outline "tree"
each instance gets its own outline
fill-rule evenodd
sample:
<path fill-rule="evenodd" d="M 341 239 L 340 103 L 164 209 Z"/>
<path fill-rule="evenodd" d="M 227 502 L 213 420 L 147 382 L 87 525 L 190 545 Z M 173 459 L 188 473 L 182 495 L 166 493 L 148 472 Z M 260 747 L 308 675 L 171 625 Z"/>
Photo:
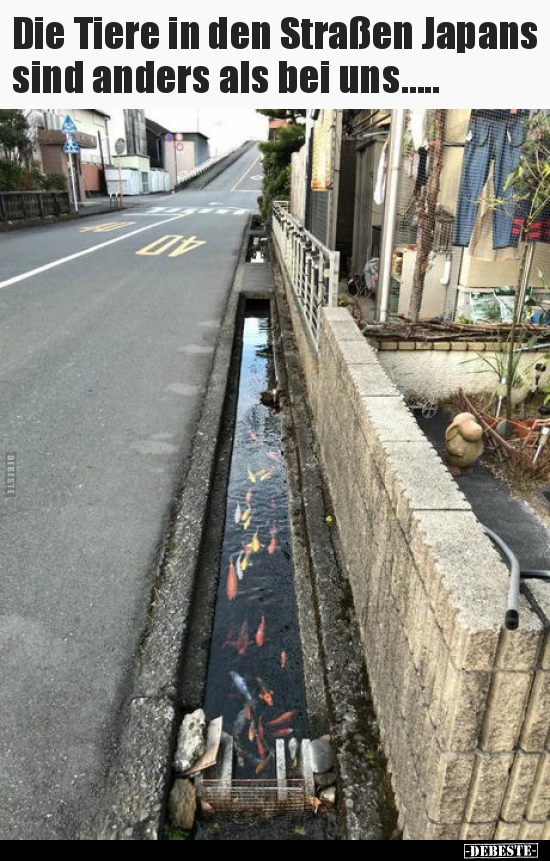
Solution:
<path fill-rule="evenodd" d="M 435 216 L 440 184 L 440 178 L 443 162 L 446 122 L 446 110 L 435 110 L 435 127 L 432 154 L 433 159 L 431 172 L 427 183 L 424 187 L 417 207 L 418 219 L 418 235 L 416 256 L 409 308 L 409 317 L 412 322 L 418 322 L 423 294 L 425 278 L 429 262 L 429 255 L 432 250 L 435 225 Z"/>
<path fill-rule="evenodd" d="M 292 153 L 298 151 L 303 145 L 305 141 L 305 125 L 299 120 L 305 116 L 306 111 L 278 110 L 258 110 L 257 112 L 272 119 L 282 119 L 287 121 L 286 125 L 281 125 L 273 130 L 273 135 L 269 140 L 260 142 L 259 148 L 263 156 L 263 189 L 261 205 L 261 216 L 266 221 L 270 215 L 272 202 L 276 198 L 284 199 L 289 197 L 290 191 L 290 169 Z"/>
<path fill-rule="evenodd" d="M 19 109 L 0 109 L 0 153 L 4 159 L 23 165 L 29 166 L 32 156 L 32 143 L 30 137 L 30 131 L 27 119 L 23 111 Z"/>

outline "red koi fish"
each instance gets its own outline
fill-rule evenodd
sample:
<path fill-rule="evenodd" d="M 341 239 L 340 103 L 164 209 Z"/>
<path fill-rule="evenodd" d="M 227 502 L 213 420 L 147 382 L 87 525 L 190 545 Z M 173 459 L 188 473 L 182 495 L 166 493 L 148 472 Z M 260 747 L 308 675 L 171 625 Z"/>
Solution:
<path fill-rule="evenodd" d="M 289 723 L 295 715 L 295 711 L 288 711 L 283 713 L 276 718 L 268 722 L 266 726 L 273 727 L 279 727 Z"/>
<path fill-rule="evenodd" d="M 281 653 L 280 660 L 280 664 L 281 670 L 284 670 L 287 664 L 287 652 L 283 650 Z"/>
<path fill-rule="evenodd" d="M 266 623 L 264 614 L 262 615 L 260 623 L 256 632 L 255 640 L 258 647 L 262 647 L 264 645 L 265 635 L 265 629 Z"/>
<path fill-rule="evenodd" d="M 226 587 L 226 592 L 228 600 L 232 601 L 237 597 L 238 589 L 238 580 L 236 571 L 234 563 L 232 557 L 230 561 Z"/>
<path fill-rule="evenodd" d="M 276 738 L 282 738 L 290 735 L 293 733 L 293 729 L 290 727 L 286 727 L 288 728 L 282 728 L 278 729 L 273 732 L 273 736 Z"/>
<path fill-rule="evenodd" d="M 232 630 L 230 631 L 224 645 L 230 646 L 236 649 L 239 655 L 245 654 L 249 645 L 253 644 L 249 638 L 248 623 L 246 617 L 243 622 L 237 639 L 235 640 L 231 639 Z"/>

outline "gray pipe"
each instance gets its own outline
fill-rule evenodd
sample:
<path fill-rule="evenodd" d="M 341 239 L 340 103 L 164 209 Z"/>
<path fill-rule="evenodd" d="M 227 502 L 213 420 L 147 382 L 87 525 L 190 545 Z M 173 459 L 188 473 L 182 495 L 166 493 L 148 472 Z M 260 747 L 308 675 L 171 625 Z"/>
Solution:
<path fill-rule="evenodd" d="M 510 567 L 510 581 L 508 597 L 508 606 L 505 617 L 505 627 L 509 630 L 516 630 L 519 625 L 519 606 L 520 584 L 521 575 L 519 563 L 516 557 L 511 550 L 499 536 L 487 527 L 482 525 L 484 531 L 502 550 L 508 559 Z"/>

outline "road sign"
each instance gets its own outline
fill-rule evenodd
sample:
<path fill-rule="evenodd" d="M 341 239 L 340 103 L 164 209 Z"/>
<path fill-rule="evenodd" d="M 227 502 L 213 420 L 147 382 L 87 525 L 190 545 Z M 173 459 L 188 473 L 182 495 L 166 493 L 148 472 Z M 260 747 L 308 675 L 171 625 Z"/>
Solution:
<path fill-rule="evenodd" d="M 182 141 L 183 139 L 183 134 L 181 133 L 177 133 L 175 136 L 176 140 L 178 141 Z"/>
<path fill-rule="evenodd" d="M 169 143 L 173 142 L 173 136 L 171 133 L 167 133 L 165 136 L 165 141 Z"/>
<path fill-rule="evenodd" d="M 125 140 L 122 138 L 118 138 L 115 144 L 115 150 L 116 154 L 120 155 L 124 153 L 125 147 Z"/>
<path fill-rule="evenodd" d="M 184 144 L 180 142 L 179 141 L 176 145 L 176 149 L 181 152 L 182 151 L 184 150 Z"/>
<path fill-rule="evenodd" d="M 72 134 L 77 131 L 76 125 L 69 114 L 65 118 L 61 127 L 61 131 L 68 134 Z"/>
<path fill-rule="evenodd" d="M 71 154 L 76 154 L 80 153 L 80 146 L 76 141 L 73 136 L 68 134 L 67 139 L 63 147 L 63 152 Z"/>

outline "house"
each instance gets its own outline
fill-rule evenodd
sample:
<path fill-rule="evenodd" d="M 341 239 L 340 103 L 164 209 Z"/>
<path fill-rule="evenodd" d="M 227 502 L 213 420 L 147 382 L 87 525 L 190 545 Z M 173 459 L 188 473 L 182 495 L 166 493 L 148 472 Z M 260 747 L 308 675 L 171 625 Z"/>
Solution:
<path fill-rule="evenodd" d="M 378 319 L 395 313 L 408 316 L 417 249 L 419 208 L 433 161 L 433 142 L 429 139 L 435 111 L 329 110 L 311 112 L 307 122 L 306 144 L 293 158 L 290 212 L 318 241 L 340 255 L 340 290 L 345 293 L 349 278 L 360 276 L 369 261 L 376 260 L 379 268 Z M 440 317 L 450 320 L 477 318 L 477 296 L 517 284 L 520 253 L 517 242 L 494 249 L 491 234 L 493 218 L 488 193 L 495 188 L 495 169 L 500 169 L 499 154 L 488 156 L 488 170 L 475 184 L 477 199 L 469 216 L 476 216 L 466 242 L 454 243 L 456 213 L 465 209 L 466 190 L 463 179 L 463 155 L 478 114 L 467 109 L 445 110 L 445 136 L 433 242 L 424 284 L 420 318 Z M 537 243 L 530 269 L 530 285 L 537 288 L 537 271 L 550 273 L 550 248 L 547 241 Z M 399 137 L 398 162 L 388 170 L 391 131 Z M 502 116 L 519 128 L 527 111 L 502 111 Z M 500 121 L 500 111 L 484 111 L 489 128 Z M 520 150 L 520 137 L 516 146 L 509 146 L 504 157 L 512 160 Z M 498 192 L 502 193 L 502 180 L 497 177 Z M 487 166 L 481 158 L 480 171 Z"/>
<path fill-rule="evenodd" d="M 71 117 L 77 129 L 73 136 L 80 149 L 79 153 L 73 156 L 77 194 L 80 201 L 91 195 L 105 193 L 105 167 L 109 165 L 111 144 L 109 130 L 110 115 L 104 111 L 93 109 L 64 110 L 60 109 L 31 110 L 29 121 L 35 152 L 35 158 L 46 174 L 62 174 L 69 178 L 69 162 L 63 147 L 66 141 L 66 135 L 61 129 L 63 122 L 67 116 Z"/>
<path fill-rule="evenodd" d="M 209 159 L 210 155 L 208 137 L 197 130 L 193 132 L 173 131 L 147 117 L 146 124 L 147 150 L 152 166 L 168 171 L 170 178 L 171 187 L 174 187 L 184 179 L 187 173 Z"/>

